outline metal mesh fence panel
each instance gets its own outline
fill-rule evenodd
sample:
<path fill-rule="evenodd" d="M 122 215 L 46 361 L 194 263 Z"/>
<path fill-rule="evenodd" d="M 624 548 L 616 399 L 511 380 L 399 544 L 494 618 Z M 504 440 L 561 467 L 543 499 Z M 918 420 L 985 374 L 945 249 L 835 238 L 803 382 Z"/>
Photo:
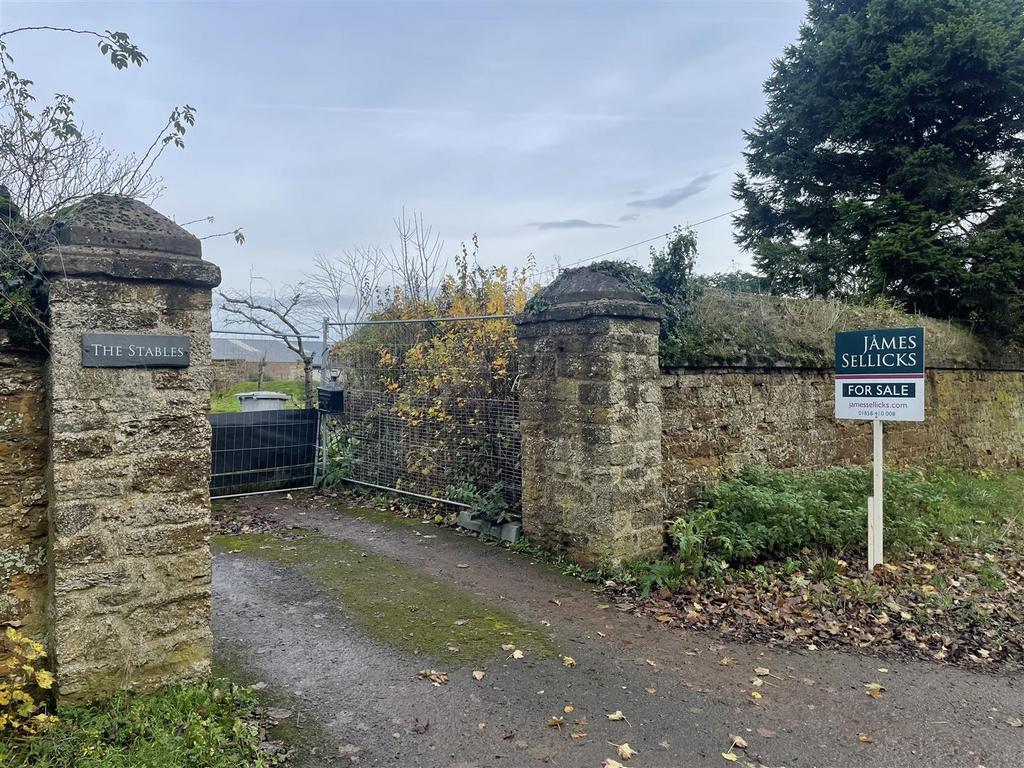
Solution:
<path fill-rule="evenodd" d="M 287 410 L 213 414 L 208 416 L 212 429 L 212 468 L 210 489 L 212 498 L 277 490 L 313 487 L 316 464 L 318 413 L 313 409 Z"/>
<path fill-rule="evenodd" d="M 355 324 L 339 327 L 341 337 L 330 344 L 323 375 L 342 390 L 342 411 L 325 419 L 325 439 L 329 461 L 329 477 L 468 506 L 486 505 L 492 514 L 517 519 L 521 504 L 521 465 L 514 332 L 508 317 L 423 319 Z"/>

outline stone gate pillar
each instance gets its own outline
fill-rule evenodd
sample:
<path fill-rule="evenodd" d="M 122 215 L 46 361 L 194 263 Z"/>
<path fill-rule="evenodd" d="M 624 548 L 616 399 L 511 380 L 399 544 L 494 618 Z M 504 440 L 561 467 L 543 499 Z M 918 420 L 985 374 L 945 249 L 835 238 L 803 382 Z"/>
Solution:
<path fill-rule="evenodd" d="M 598 271 L 583 269 L 565 273 L 538 295 L 535 310 L 516 317 L 521 374 L 520 389 L 523 477 L 523 530 L 532 542 L 563 552 L 582 565 L 611 564 L 659 553 L 662 548 L 663 493 L 661 475 L 661 398 L 658 341 L 661 309 L 614 277 Z"/>
<path fill-rule="evenodd" d="M 50 356 L 47 370 L 51 453 L 48 470 L 49 582 L 49 642 L 61 699 L 92 699 L 122 688 L 150 689 L 164 683 L 207 673 L 210 660 L 211 559 L 208 546 L 210 447 L 209 406 L 211 289 L 220 283 L 219 268 L 202 260 L 199 240 L 145 204 L 130 199 L 101 195 L 83 201 L 58 216 L 54 244 L 40 260 L 49 282 Z"/>

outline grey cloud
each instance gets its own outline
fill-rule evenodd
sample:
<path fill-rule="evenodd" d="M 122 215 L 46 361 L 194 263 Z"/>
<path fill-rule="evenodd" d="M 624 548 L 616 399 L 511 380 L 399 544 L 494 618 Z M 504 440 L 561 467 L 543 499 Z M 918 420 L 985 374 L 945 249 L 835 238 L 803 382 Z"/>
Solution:
<path fill-rule="evenodd" d="M 639 218 L 639 214 L 626 214 L 619 217 L 619 222 L 623 222 L 634 221 Z"/>
<path fill-rule="evenodd" d="M 528 226 L 541 230 L 566 229 L 599 229 L 618 228 L 614 225 L 592 222 L 581 219 L 568 219 L 556 221 L 530 222 Z"/>
<path fill-rule="evenodd" d="M 714 173 L 702 173 L 691 180 L 681 187 L 673 189 L 668 192 L 656 197 L 631 201 L 626 204 L 631 207 L 657 209 L 664 209 L 669 208 L 688 198 L 692 197 L 704 191 L 718 174 Z"/>

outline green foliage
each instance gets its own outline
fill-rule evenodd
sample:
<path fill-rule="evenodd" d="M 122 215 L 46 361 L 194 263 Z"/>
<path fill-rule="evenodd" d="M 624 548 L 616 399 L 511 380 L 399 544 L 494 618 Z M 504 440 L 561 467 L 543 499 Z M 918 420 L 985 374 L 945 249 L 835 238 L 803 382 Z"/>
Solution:
<path fill-rule="evenodd" d="M 214 391 L 211 396 L 211 413 L 218 413 L 241 412 L 241 405 L 236 395 L 240 393 L 256 391 L 260 388 L 257 381 L 248 381 L 223 389 Z M 286 402 L 287 409 L 303 408 L 305 403 L 304 382 L 299 380 L 289 381 L 269 381 L 265 380 L 262 387 L 263 391 L 283 393 L 289 395 L 291 399 Z"/>
<path fill-rule="evenodd" d="M 487 492 L 482 492 L 469 480 L 458 483 L 448 485 L 445 491 L 445 497 L 457 501 L 468 504 L 474 518 L 480 517 L 495 525 L 503 524 L 520 518 L 515 510 L 511 510 L 505 496 L 503 486 L 499 483 L 494 483 Z"/>
<path fill-rule="evenodd" d="M 723 565 L 746 566 L 764 561 L 816 553 L 818 571 L 829 573 L 829 558 L 862 556 L 866 545 L 866 500 L 871 488 L 870 467 L 835 468 L 806 473 L 749 465 L 736 476 L 707 489 L 695 511 L 671 521 L 668 531 L 676 560 L 690 576 L 720 574 Z M 982 548 L 999 539 L 1004 526 L 1024 522 L 1024 473 L 974 474 L 957 471 L 888 470 L 885 477 L 886 550 L 895 557 L 930 552 L 953 541 Z"/>
<path fill-rule="evenodd" d="M 32 255 L 49 241 L 46 233 L 38 231 L 21 217 L 17 204 L 12 200 L 6 187 L 0 184 L 0 329 L 6 330 L 13 341 L 24 344 L 32 344 L 45 341 L 46 315 L 46 283 Z"/>
<path fill-rule="evenodd" d="M 668 241 L 660 250 L 651 245 L 650 251 L 651 261 L 650 273 L 652 285 L 667 296 L 680 297 L 685 296 L 692 278 L 697 254 L 697 243 L 694 233 L 677 225 L 668 237 Z"/>
<path fill-rule="evenodd" d="M 260 748 L 261 730 L 256 721 L 257 701 L 250 691 L 224 680 L 211 680 L 191 685 L 173 685 L 148 696 L 118 695 L 110 700 L 86 706 L 68 705 L 58 708 L 59 721 L 38 736 L 0 743 L 0 763 L 11 768 L 196 768 L 267 768 L 283 763 L 283 755 L 269 756 Z"/>
<path fill-rule="evenodd" d="M 738 176 L 733 193 L 745 208 L 737 220 L 737 242 L 754 254 L 755 266 L 767 276 L 773 292 L 789 295 L 846 296 L 887 296 L 919 313 L 969 322 L 984 332 L 1024 339 L 1024 29 L 1019 0 L 811 0 L 798 43 L 787 47 L 766 84 L 767 110 L 747 134 L 746 173 Z"/>
<path fill-rule="evenodd" d="M 654 591 L 665 589 L 671 592 L 677 591 L 686 581 L 690 574 L 688 566 L 677 560 L 666 560 L 662 559 L 647 563 L 637 563 L 622 569 L 625 580 L 636 586 L 644 597 Z"/>
<path fill-rule="evenodd" d="M 707 275 L 698 275 L 693 277 L 694 285 L 703 289 L 707 288 L 720 290 L 729 293 L 767 294 L 769 286 L 767 279 L 762 276 L 743 270 L 735 269 L 727 272 L 712 273 Z"/>

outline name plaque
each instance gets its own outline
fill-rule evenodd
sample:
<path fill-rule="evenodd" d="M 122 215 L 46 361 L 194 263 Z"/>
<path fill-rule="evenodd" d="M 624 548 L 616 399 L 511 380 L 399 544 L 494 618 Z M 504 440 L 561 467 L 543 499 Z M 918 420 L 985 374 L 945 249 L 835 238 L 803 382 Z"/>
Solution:
<path fill-rule="evenodd" d="M 164 367 L 181 368 L 188 367 L 190 363 L 190 337 L 182 335 L 165 335 L 96 332 L 82 334 L 82 367 Z"/>

